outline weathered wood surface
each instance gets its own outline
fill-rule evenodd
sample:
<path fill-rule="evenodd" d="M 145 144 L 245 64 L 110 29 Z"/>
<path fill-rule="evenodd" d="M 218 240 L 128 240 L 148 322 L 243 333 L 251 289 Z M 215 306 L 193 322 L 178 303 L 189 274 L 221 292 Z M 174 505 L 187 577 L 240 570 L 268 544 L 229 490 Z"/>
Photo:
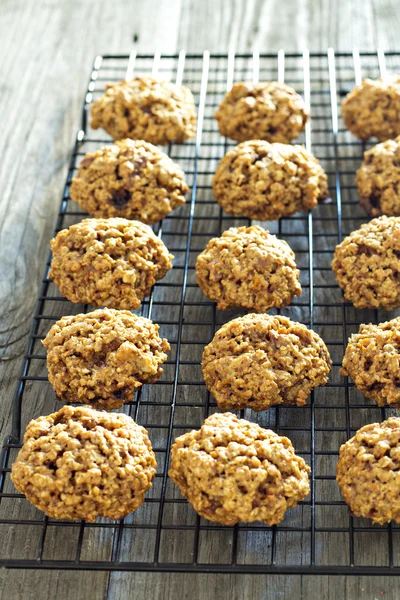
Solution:
<path fill-rule="evenodd" d="M 0 350 L 1 354 L 0 375 L 1 396 L 0 415 L 0 440 L 9 432 L 11 405 L 50 238 L 53 230 L 74 136 L 79 125 L 82 100 L 93 58 L 98 53 L 128 52 L 134 45 L 142 52 L 171 52 L 184 48 L 188 51 L 225 51 L 231 47 L 250 52 L 255 46 L 264 51 L 288 50 L 324 50 L 330 45 L 339 50 L 350 50 L 354 45 L 362 49 L 398 49 L 400 14 L 396 0 L 337 1 L 333 0 L 246 0 L 191 2 L 187 0 L 108 1 L 102 0 L 1 0 L 0 5 L 0 38 L 2 48 L 0 74 L 0 190 L 0 245 L 2 259 L 0 265 Z M 31 599 L 39 593 L 44 598 L 112 599 L 171 598 L 179 597 L 203 600 L 215 598 L 325 598 L 329 599 L 378 598 L 393 599 L 400 596 L 397 580 L 383 578 L 303 577 L 132 574 L 2 571 L 0 575 L 0 598 Z M 9 540 L 15 556 L 24 549 L 25 539 Z"/>

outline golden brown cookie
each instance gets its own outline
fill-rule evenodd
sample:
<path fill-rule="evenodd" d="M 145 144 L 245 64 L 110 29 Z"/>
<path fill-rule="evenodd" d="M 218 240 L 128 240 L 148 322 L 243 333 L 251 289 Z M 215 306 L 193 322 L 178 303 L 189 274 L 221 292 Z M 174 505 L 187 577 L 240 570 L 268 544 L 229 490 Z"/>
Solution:
<path fill-rule="evenodd" d="M 382 215 L 400 216 L 400 135 L 396 139 L 383 142 L 364 153 L 364 159 L 362 164 L 356 174 L 356 181 L 360 198 L 360 204 L 370 216 L 376 217 Z"/>
<path fill-rule="evenodd" d="M 206 519 L 230 526 L 240 522 L 264 521 L 267 525 L 274 525 L 283 520 L 286 510 L 294 507 L 309 494 L 309 467 L 301 457 L 297 456 L 289 439 L 276 434 L 244 419 L 238 419 L 233 413 L 213 414 L 205 420 L 200 430 L 194 430 L 177 438 L 171 450 L 171 467 L 168 474 L 198 514 Z"/>
<path fill-rule="evenodd" d="M 263 312 L 272 307 L 282 307 L 290 304 L 294 296 L 300 295 L 302 290 L 299 280 L 300 273 L 296 266 L 294 254 L 287 243 L 258 226 L 231 228 L 224 232 L 220 238 L 214 238 L 209 241 L 205 249 L 198 257 L 196 263 L 196 280 L 205 295 L 216 303 L 219 310 L 235 307 L 241 307 Z"/>
<path fill-rule="evenodd" d="M 261 140 L 252 140 L 240 144 L 227 152 L 220 162 L 213 178 L 213 193 L 219 205 L 229 214 L 261 220 L 273 220 L 288 216 L 300 210 L 310 210 L 328 195 L 327 180 L 326 174 L 315 157 L 299 145 L 272 143 Z"/>
<path fill-rule="evenodd" d="M 120 218 L 110 219 L 87 219 L 59 232 L 51 242 L 53 256 L 49 276 L 59 288 L 62 295 L 72 302 L 126 309 L 137 309 L 144 297 L 149 295 L 151 287 L 172 268 L 172 256 L 164 244 L 147 225 L 137 221 L 132 221 Z"/>
<path fill-rule="evenodd" d="M 309 116 L 304 104 L 302 97 L 286 84 L 274 81 L 254 83 L 248 81 L 235 83 L 229 92 L 227 92 L 214 116 L 218 123 L 220 134 L 239 142 L 256 139 L 262 139 L 272 142 L 289 143 L 298 136 L 304 128 Z"/>
<path fill-rule="evenodd" d="M 255 411 L 262 411 L 278 404 L 291 404 L 304 405 L 308 396 L 315 387 L 326 385 L 332 362 L 329 353 L 322 339 L 313 331 L 301 324 L 282 316 L 262 314 L 247 314 L 225 324 L 218 330 L 210 344 L 203 349 L 202 366 L 204 380 L 208 390 L 213 394 L 220 410 L 250 408 Z"/>
<path fill-rule="evenodd" d="M 354 437 L 341 446 L 339 458 L 337 465 L 336 477 L 345 501 L 355 516 L 369 518 L 375 523 L 382 525 L 393 520 L 400 523 L 400 418 L 392 417 L 381 423 L 376 423 L 367 425 L 358 430 Z"/>
<path fill-rule="evenodd" d="M 332 267 L 339 285 L 343 290 L 345 298 L 357 308 L 381 308 L 389 310 L 400 306 L 400 217 L 390 217 L 382 216 L 362 225 L 360 229 L 354 231 L 348 236 L 336 247 L 332 263 Z"/>
<path fill-rule="evenodd" d="M 27 426 L 22 447 L 12 468 L 11 478 L 14 485 L 32 504 L 51 518 L 92 522 L 99 516 L 115 519 L 123 518 L 143 504 L 146 491 L 150 489 L 156 472 L 156 459 L 146 430 L 124 414 L 107 413 L 84 406 L 64 406 L 58 412 L 32 420 Z"/>
<path fill-rule="evenodd" d="M 155 146 L 142 140 L 125 139 L 103 147 L 96 151 L 87 153 L 80 164 L 77 176 L 73 178 L 70 193 L 71 198 L 92 216 L 98 218 L 121 217 L 138 220 L 145 223 L 156 223 L 185 202 L 185 195 L 188 190 L 183 171 L 164 153 Z"/>
<path fill-rule="evenodd" d="M 146 318 L 137 316 L 128 311 L 104 308 L 90 313 L 64 317 L 52 326 L 43 342 L 48 351 L 47 356 L 48 377 L 58 399 L 67 402 L 79 402 L 107 410 L 117 408 L 132 400 L 134 394 L 143 384 L 157 381 L 163 372 L 161 364 L 165 362 L 170 347 L 166 339 L 161 339 L 158 334 L 159 326 Z"/>
<path fill-rule="evenodd" d="M 350 337 L 343 360 L 343 366 L 340 374 L 350 376 L 358 390 L 362 392 L 368 398 L 375 400 L 379 406 L 388 405 L 400 408 L 400 316 L 390 321 L 376 325 L 370 323 L 360 325 L 359 332 Z"/>
<path fill-rule="evenodd" d="M 376 137 L 380 142 L 390 138 L 394 138 L 400 134 L 400 77 L 394 76 L 388 78 L 375 80 L 365 79 L 348 94 L 342 104 L 342 114 L 346 127 L 361 140 L 367 140 L 371 137 Z"/>
<path fill-rule="evenodd" d="M 180 143 L 190 138 L 194 137 L 196 129 L 196 113 L 193 96 L 190 90 L 184 86 L 179 86 L 168 80 L 155 79 L 151 77 L 137 77 L 129 81 L 122 81 L 116 84 L 107 85 L 105 94 L 91 105 L 91 127 L 95 129 L 102 128 L 116 140 L 125 138 L 142 139 L 157 145 L 166 145 L 172 142 Z"/>

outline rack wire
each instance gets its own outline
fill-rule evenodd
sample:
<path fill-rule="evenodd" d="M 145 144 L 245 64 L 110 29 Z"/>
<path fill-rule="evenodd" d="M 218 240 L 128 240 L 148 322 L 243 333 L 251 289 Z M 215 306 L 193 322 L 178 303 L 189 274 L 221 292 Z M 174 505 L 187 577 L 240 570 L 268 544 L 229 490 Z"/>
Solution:
<path fill-rule="evenodd" d="M 0 460 L 0 565 L 11 568 L 82 569 L 144 571 L 307 574 L 400 574 L 400 526 L 373 527 L 368 520 L 351 517 L 335 483 L 335 469 L 339 446 L 360 427 L 396 413 L 394 409 L 381 409 L 363 397 L 339 371 L 348 336 L 363 322 L 387 320 L 388 315 L 375 310 L 356 310 L 343 300 L 330 266 L 334 245 L 368 218 L 359 206 L 353 178 L 368 144 L 358 142 L 343 126 L 339 108 L 342 97 L 363 77 L 385 76 L 387 72 L 400 72 L 400 52 L 336 53 L 331 49 L 326 53 L 229 54 L 129 55 L 103 55 L 95 58 L 55 231 L 79 221 L 85 216 L 69 198 L 69 185 L 83 155 L 112 140 L 106 135 L 90 129 L 88 115 L 90 103 L 104 92 L 105 84 L 143 73 L 158 74 L 191 87 L 198 109 L 198 126 L 195 140 L 168 147 L 168 154 L 184 168 L 191 191 L 187 202 L 154 229 L 175 256 L 174 268 L 155 287 L 138 312 L 161 324 L 161 334 L 170 340 L 171 350 L 161 381 L 143 388 L 123 410 L 148 429 L 157 457 L 158 467 L 156 479 L 143 507 L 120 522 L 102 518 L 95 523 L 55 521 L 44 516 L 17 493 L 10 480 L 11 465 L 21 445 L 24 429 L 29 420 L 59 409 L 46 376 L 45 357 L 41 342 L 51 325 L 63 315 L 88 311 L 91 307 L 67 303 L 48 278 L 50 259 L 47 263 L 13 407 L 11 431 L 3 443 Z M 277 526 L 270 527 L 257 523 L 226 527 L 206 521 L 196 515 L 167 476 L 170 447 L 175 437 L 202 424 L 203 419 L 218 408 L 203 384 L 200 366 L 202 350 L 223 323 L 242 313 L 238 310 L 220 312 L 204 297 L 195 282 L 194 267 L 196 257 L 209 240 L 231 226 L 249 224 L 249 220 L 234 218 L 223 212 L 212 197 L 211 178 L 220 159 L 234 143 L 220 136 L 212 115 L 226 90 L 238 79 L 285 81 L 303 95 L 312 117 L 299 141 L 319 158 L 329 177 L 331 200 L 311 211 L 262 225 L 292 245 L 300 268 L 303 294 L 280 312 L 313 328 L 325 339 L 334 363 L 328 386 L 316 389 L 305 407 L 279 406 L 260 414 L 242 410 L 241 415 L 292 439 L 297 452 L 312 466 L 311 494 Z"/>

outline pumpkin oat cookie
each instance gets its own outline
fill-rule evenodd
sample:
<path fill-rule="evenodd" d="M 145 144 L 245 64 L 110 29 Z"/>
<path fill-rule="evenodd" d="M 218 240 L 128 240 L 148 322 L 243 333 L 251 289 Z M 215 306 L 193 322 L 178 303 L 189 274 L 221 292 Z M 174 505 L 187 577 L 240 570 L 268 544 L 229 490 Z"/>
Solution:
<path fill-rule="evenodd" d="M 194 430 L 177 438 L 171 450 L 171 464 L 169 475 L 198 514 L 206 519 L 230 526 L 240 522 L 262 521 L 270 526 L 282 521 L 287 510 L 294 507 L 310 493 L 309 476 L 310 469 L 303 459 L 296 455 L 290 440 L 247 420 L 239 419 L 234 414 L 213 414 L 205 420 L 200 430 Z"/>
<path fill-rule="evenodd" d="M 282 307 L 290 304 L 294 296 L 299 296 L 302 290 L 299 280 L 300 273 L 296 266 L 294 253 L 286 242 L 277 238 L 259 226 L 231 228 L 224 232 L 221 237 L 211 239 L 203 252 L 199 254 L 196 263 L 196 280 L 205 295 L 216 303 L 219 310 L 235 307 L 242 307 L 262 312 L 271 307 Z"/>
<path fill-rule="evenodd" d="M 146 430 L 137 424 L 127 415 L 98 411 L 86 406 L 77 407 L 65 406 L 57 412 L 33 420 L 28 424 L 24 437 L 24 442 L 12 467 L 11 480 L 18 491 L 26 496 L 27 500 L 51 518 L 92 522 L 99 516 L 115 519 L 121 519 L 141 506 L 146 492 L 151 488 L 156 472 L 156 459 Z"/>
<path fill-rule="evenodd" d="M 392 76 L 387 78 L 374 80 L 365 79 L 348 94 L 342 104 L 342 114 L 346 127 L 361 140 L 367 140 L 371 137 L 376 137 L 380 142 L 400 135 L 400 76 Z"/>
<path fill-rule="evenodd" d="M 218 330 L 210 344 L 205 347 L 202 359 L 203 377 L 208 390 L 213 394 L 221 410 L 250 408 L 255 411 L 262 411 L 279 404 L 291 404 L 304 405 L 308 396 L 315 387 L 325 385 L 332 365 L 329 353 L 322 339 L 312 330 L 283 316 L 262 314 L 247 314 L 225 324 Z"/>
<path fill-rule="evenodd" d="M 359 332 L 350 337 L 343 360 L 341 374 L 350 376 L 354 382 L 357 389 L 367 397 L 375 401 L 380 406 L 387 404 L 393 407 L 400 407 L 400 316 L 390 321 L 376 325 L 370 323 L 360 325 Z"/>
<path fill-rule="evenodd" d="M 77 175 L 73 178 L 70 190 L 70 196 L 84 210 L 92 216 L 98 218 L 120 217 L 137 220 L 150 224 L 159 221 L 185 202 L 185 195 L 188 190 L 183 171 L 164 153 L 155 146 L 142 140 L 125 139 L 103 147 L 96 151 L 87 153 L 81 162 Z"/>
<path fill-rule="evenodd" d="M 341 446 L 336 473 L 336 479 L 345 500 L 353 514 L 357 517 L 365 517 L 380 525 L 394 521 L 400 524 L 400 418 L 392 417 L 381 423 L 376 423 L 367 425 L 358 430 L 353 438 Z"/>
<path fill-rule="evenodd" d="M 60 231 L 50 243 L 53 255 L 49 276 L 60 290 L 61 294 L 73 303 L 86 303 L 94 305 L 125 309 L 135 309 L 139 307 L 142 299 L 149 294 L 152 286 L 172 268 L 172 256 L 164 244 L 148 226 L 138 221 L 132 221 L 120 218 L 87 219 L 66 229 Z"/>
<path fill-rule="evenodd" d="M 286 84 L 274 81 L 254 83 L 247 81 L 235 83 L 229 92 L 227 92 L 214 116 L 218 123 L 219 130 L 222 135 L 240 142 L 255 139 L 264 139 L 271 142 L 289 143 L 298 136 L 304 128 L 309 116 L 302 97 Z"/>
<path fill-rule="evenodd" d="M 356 174 L 356 181 L 358 190 L 360 197 L 360 204 L 370 216 L 375 217 L 379 216 L 383 214 L 393 216 L 400 216 L 400 135 L 396 139 L 392 139 L 381 143 L 364 153 L 364 159 L 362 164 Z"/>
<path fill-rule="evenodd" d="M 190 90 L 184 86 L 177 86 L 174 82 L 148 77 L 137 77 L 129 81 L 122 81 L 116 84 L 107 85 L 105 94 L 91 105 L 91 127 L 95 129 L 102 128 L 116 140 L 126 138 L 141 139 L 156 145 L 166 145 L 172 142 L 182 142 L 195 136 L 196 127 L 196 113 L 193 96 Z"/>
<path fill-rule="evenodd" d="M 343 290 L 345 298 L 357 308 L 381 308 L 388 310 L 400 307 L 400 217 L 394 217 L 380 216 L 363 225 L 344 239 L 335 249 L 332 267 L 339 285 Z"/>
<path fill-rule="evenodd" d="M 58 399 L 67 402 L 79 402 L 108 410 L 118 408 L 131 400 L 135 392 L 144 384 L 157 381 L 163 372 L 161 366 L 166 360 L 170 347 L 166 339 L 161 339 L 158 334 L 159 326 L 146 318 L 137 316 L 128 311 L 104 308 L 89 313 L 63 317 L 53 325 L 43 341 L 44 345 L 47 349 L 47 361 L 48 377 Z"/>
<path fill-rule="evenodd" d="M 240 144 L 227 152 L 218 165 L 213 180 L 213 193 L 218 203 L 226 212 L 235 216 L 245 216 L 252 219 L 265 220 L 273 220 L 289 216 L 300 210 L 310 210 L 328 196 L 327 177 L 318 160 L 302 146 L 268 142 L 261 140 L 252 140 Z"/>

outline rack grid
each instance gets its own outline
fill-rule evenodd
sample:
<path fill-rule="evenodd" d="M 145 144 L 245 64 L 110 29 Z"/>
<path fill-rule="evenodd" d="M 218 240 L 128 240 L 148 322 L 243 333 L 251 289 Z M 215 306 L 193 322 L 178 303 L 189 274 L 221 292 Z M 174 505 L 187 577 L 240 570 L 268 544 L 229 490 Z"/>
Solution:
<path fill-rule="evenodd" d="M 400 72 L 400 52 L 335 53 L 331 48 L 327 53 L 277 53 L 145 55 L 104 55 L 96 57 L 85 98 L 81 127 L 77 134 L 56 227 L 56 232 L 86 217 L 69 198 L 69 185 L 83 155 L 112 140 L 105 134 L 90 129 L 88 115 L 90 103 L 104 92 L 105 84 L 145 73 L 157 74 L 191 87 L 199 113 L 196 138 L 181 145 L 170 144 L 167 153 L 183 167 L 191 190 L 187 202 L 154 229 L 175 256 L 174 268 L 159 282 L 137 312 L 156 321 L 172 346 L 161 381 L 144 387 L 122 410 L 148 429 L 159 464 L 155 481 L 143 507 L 120 522 L 102 518 L 95 523 L 65 522 L 47 518 L 17 493 L 10 480 L 10 471 L 29 419 L 60 409 L 46 376 L 45 355 L 41 342 L 51 325 L 62 316 L 91 310 L 87 305 L 72 305 L 63 298 L 48 277 L 48 259 L 14 402 L 10 435 L 4 440 L 0 457 L 0 565 L 11 568 L 82 569 L 141 571 L 306 574 L 400 574 L 400 526 L 373 527 L 368 520 L 351 517 L 334 480 L 339 446 L 360 427 L 397 413 L 394 409 L 381 409 L 363 397 L 339 371 L 348 336 L 363 322 L 387 321 L 388 313 L 375 310 L 356 310 L 344 301 L 329 266 L 336 243 L 368 219 L 359 206 L 353 177 L 369 144 L 358 142 L 344 127 L 340 115 L 340 99 L 363 77 L 385 76 L 387 72 Z M 213 114 L 224 93 L 238 80 L 283 80 L 303 95 L 312 117 L 299 140 L 319 158 L 328 175 L 331 201 L 320 205 L 310 212 L 262 224 L 292 245 L 301 273 L 302 295 L 280 312 L 313 328 L 324 338 L 334 362 L 328 386 L 316 389 L 305 407 L 279 406 L 262 413 L 241 410 L 241 415 L 288 437 L 312 468 L 311 494 L 276 527 L 256 523 L 225 527 L 199 518 L 167 477 L 170 446 L 177 435 L 200 426 L 205 417 L 218 409 L 203 383 L 200 364 L 203 347 L 210 342 L 217 328 L 243 311 L 219 311 L 203 296 L 194 279 L 195 258 L 210 238 L 221 234 L 227 228 L 251 223 L 225 214 L 212 198 L 211 179 L 219 160 L 234 143 L 220 136 Z"/>

